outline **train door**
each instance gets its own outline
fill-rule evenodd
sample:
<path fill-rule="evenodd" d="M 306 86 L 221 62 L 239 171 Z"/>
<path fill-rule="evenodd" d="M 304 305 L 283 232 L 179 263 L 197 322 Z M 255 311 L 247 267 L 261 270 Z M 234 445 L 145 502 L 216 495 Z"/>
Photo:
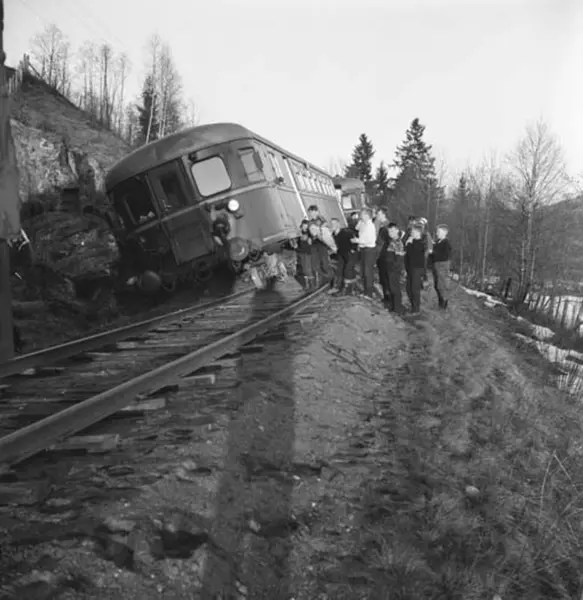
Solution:
<path fill-rule="evenodd" d="M 294 219 L 288 208 L 287 195 L 282 191 L 281 187 L 285 185 L 285 179 L 274 155 L 269 149 L 260 144 L 258 152 L 263 163 L 263 169 L 266 177 L 270 183 L 273 200 L 276 204 L 285 232 L 290 233 L 294 231 L 296 226 Z"/>
<path fill-rule="evenodd" d="M 284 188 L 286 208 L 295 226 L 299 227 L 303 219 L 307 218 L 307 212 L 292 172 L 288 157 L 279 154 L 276 156 L 270 153 L 271 160 L 275 163 L 274 167 L 278 172 Z"/>
<path fill-rule="evenodd" d="M 207 211 L 196 204 L 195 192 L 189 185 L 179 161 L 172 161 L 150 171 L 147 175 L 150 184 L 161 210 L 162 226 L 172 246 L 177 263 L 180 264 L 210 253 L 214 246 L 211 234 L 210 219 Z"/>

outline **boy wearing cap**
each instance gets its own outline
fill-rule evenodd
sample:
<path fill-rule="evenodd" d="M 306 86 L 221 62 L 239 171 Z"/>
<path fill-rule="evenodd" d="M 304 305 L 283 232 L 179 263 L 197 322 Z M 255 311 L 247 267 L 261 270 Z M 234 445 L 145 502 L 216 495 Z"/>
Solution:
<path fill-rule="evenodd" d="M 434 281 L 434 286 L 438 297 L 439 307 L 443 309 L 447 309 L 449 292 L 449 277 L 451 253 L 451 244 L 447 237 L 448 233 L 448 226 L 443 224 L 437 226 L 436 235 L 436 241 L 432 249 L 432 269 Z"/>

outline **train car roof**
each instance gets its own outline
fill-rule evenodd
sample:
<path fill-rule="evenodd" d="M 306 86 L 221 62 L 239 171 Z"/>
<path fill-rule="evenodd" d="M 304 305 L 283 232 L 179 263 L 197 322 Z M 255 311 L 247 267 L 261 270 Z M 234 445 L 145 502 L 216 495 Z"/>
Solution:
<path fill-rule="evenodd" d="M 291 153 L 240 125 L 233 123 L 213 123 L 185 129 L 149 143 L 136 149 L 111 167 L 106 176 L 106 191 L 110 190 L 118 184 L 126 180 L 148 171 L 160 165 L 178 158 L 184 155 L 211 147 L 220 144 L 238 140 L 252 138 L 280 151 L 286 156 L 310 167 L 321 174 L 329 176 L 324 170 Z"/>

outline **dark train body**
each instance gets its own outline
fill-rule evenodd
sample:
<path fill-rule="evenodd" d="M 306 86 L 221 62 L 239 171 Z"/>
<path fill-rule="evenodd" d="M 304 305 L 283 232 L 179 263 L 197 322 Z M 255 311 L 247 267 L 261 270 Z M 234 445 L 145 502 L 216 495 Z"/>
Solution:
<path fill-rule="evenodd" d="M 336 217 L 344 224 L 344 216 L 331 177 L 324 171 L 237 124 L 219 123 L 190 128 L 168 136 L 139 148 L 111 168 L 106 179 L 106 188 L 113 212 L 110 216 L 126 272 L 155 289 L 159 284 L 171 290 L 177 282 L 204 281 L 210 277 L 215 267 L 227 262 L 237 273 L 256 268 L 288 247 L 295 247 L 301 221 L 306 218 L 308 206 L 316 203 L 325 219 Z"/>

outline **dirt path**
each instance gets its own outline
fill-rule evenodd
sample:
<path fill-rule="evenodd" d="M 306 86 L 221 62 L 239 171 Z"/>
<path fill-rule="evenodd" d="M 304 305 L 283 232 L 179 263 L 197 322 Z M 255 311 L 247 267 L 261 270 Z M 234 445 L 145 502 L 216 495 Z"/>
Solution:
<path fill-rule="evenodd" d="M 63 514 L 58 526 L 62 536 L 47 534 L 45 542 L 20 545 L 20 559 L 35 568 L 7 598 L 25 598 L 28 587 L 44 582 L 46 597 L 100 599 L 205 599 L 294 600 L 459 598 L 463 600 L 573 598 L 581 593 L 579 575 L 583 570 L 581 501 L 581 417 L 574 406 L 545 382 L 544 361 L 533 352 L 515 350 L 507 320 L 458 290 L 447 313 L 435 310 L 433 294 L 425 294 L 426 310 L 418 319 L 395 319 L 377 306 L 357 299 L 324 299 L 319 318 L 302 332 L 290 329 L 284 339 L 269 342 L 269 354 L 247 355 L 231 376 L 220 380 L 217 389 L 173 397 L 168 414 L 149 417 L 149 431 L 158 431 L 159 445 L 147 456 L 134 449 L 129 478 L 139 473 L 142 483 L 132 494 L 123 492 L 123 472 L 115 476 L 121 499 L 80 505 L 77 516 Z M 19 513 L 21 531 L 32 514 Z"/>

